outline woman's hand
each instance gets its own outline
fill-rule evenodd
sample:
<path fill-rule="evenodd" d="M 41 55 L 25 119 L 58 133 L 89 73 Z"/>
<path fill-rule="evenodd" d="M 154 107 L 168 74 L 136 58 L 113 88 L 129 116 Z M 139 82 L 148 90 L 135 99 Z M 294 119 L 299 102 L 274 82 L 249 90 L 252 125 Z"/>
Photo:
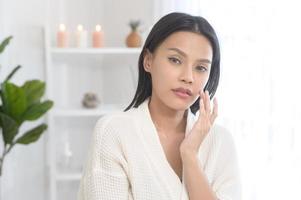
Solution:
<path fill-rule="evenodd" d="M 201 90 L 200 95 L 199 107 L 200 107 L 199 113 L 199 117 L 192 129 L 186 136 L 184 140 L 182 142 L 180 146 L 180 150 L 182 159 L 187 156 L 196 156 L 198 152 L 200 146 L 202 142 L 206 136 L 209 132 L 217 116 L 218 108 L 216 99 L 214 97 L 213 104 L 213 109 L 211 109 L 209 93 L 207 90 L 205 93 Z"/>

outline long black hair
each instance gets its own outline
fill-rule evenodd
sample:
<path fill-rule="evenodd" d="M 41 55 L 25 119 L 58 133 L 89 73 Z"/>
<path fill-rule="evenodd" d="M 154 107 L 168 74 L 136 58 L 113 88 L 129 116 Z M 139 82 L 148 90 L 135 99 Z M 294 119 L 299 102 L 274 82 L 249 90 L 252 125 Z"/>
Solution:
<path fill-rule="evenodd" d="M 212 98 L 216 92 L 218 86 L 220 74 L 220 49 L 218 39 L 213 27 L 209 24 L 207 20 L 202 17 L 198 16 L 194 16 L 184 13 L 174 12 L 164 16 L 154 25 L 147 38 L 145 42 L 142 50 L 139 57 L 138 63 L 139 71 L 138 84 L 135 95 L 132 101 L 128 107 L 123 111 L 126 111 L 133 107 L 137 108 L 140 104 L 144 102 L 152 93 L 152 84 L 151 77 L 150 73 L 145 71 L 143 64 L 146 51 L 153 53 L 160 44 L 170 35 L 175 32 L 182 31 L 187 31 L 200 34 L 208 39 L 212 47 L 213 51 L 213 55 L 211 69 L 208 81 L 204 89 L 209 91 L 210 98 Z M 194 115 L 199 109 L 199 97 L 190 108 Z"/>

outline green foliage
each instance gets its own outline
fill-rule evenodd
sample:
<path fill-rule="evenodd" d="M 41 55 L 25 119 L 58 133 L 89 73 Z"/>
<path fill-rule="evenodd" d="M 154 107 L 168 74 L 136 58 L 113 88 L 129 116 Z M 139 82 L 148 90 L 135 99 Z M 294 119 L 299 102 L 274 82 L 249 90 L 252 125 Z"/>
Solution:
<path fill-rule="evenodd" d="M 4 51 L 6 47 L 9 43 L 12 38 L 12 36 L 10 36 L 5 39 L 4 40 L 0 45 L 0 54 Z"/>
<path fill-rule="evenodd" d="M 42 102 L 41 99 L 44 94 L 45 90 L 45 83 L 41 81 L 37 80 L 33 80 L 29 81 L 26 81 L 23 86 L 18 86 L 12 83 L 8 82 L 3 82 L 1 85 L 1 100 L 2 102 L 0 114 L 0 122 L 2 129 L 2 133 L 4 140 L 4 144 L 12 144 L 19 128 L 25 121 L 33 121 L 38 119 L 44 115 L 53 105 L 53 101 L 47 100 Z M 31 142 L 35 142 L 37 140 L 30 140 Z M 40 137 L 34 137 L 37 139 Z M 24 142 L 19 144 L 25 144 Z"/>
<path fill-rule="evenodd" d="M 34 121 L 40 118 L 44 115 L 51 109 L 53 105 L 53 101 L 49 100 L 41 101 L 42 97 L 44 96 L 45 90 L 45 83 L 39 80 L 32 80 L 26 81 L 21 87 L 9 81 L 13 76 L 22 66 L 16 66 L 12 71 L 2 83 L 0 83 L 0 132 L 2 135 L 4 145 L 4 149 L 2 155 L 0 158 L 0 177 L 1 175 L 3 162 L 6 155 L 12 148 L 14 145 L 19 144 L 27 145 L 31 143 L 36 142 L 47 128 L 47 125 L 43 123 L 30 130 L 25 132 L 22 136 L 18 137 L 19 131 L 22 125 L 25 121 Z M 10 36 L 3 41 L 0 45 L 0 55 L 5 49 L 5 48 L 9 43 L 12 37 Z"/>
<path fill-rule="evenodd" d="M 140 24 L 141 23 L 140 20 L 132 20 L 129 22 L 129 26 L 130 26 L 132 31 L 136 31 Z"/>
<path fill-rule="evenodd" d="M 42 124 L 34 128 L 29 131 L 28 131 L 22 136 L 18 139 L 17 139 L 16 143 L 21 144 L 28 144 L 34 142 L 39 139 L 39 138 L 43 132 L 47 129 L 47 125 L 46 124 Z"/>
<path fill-rule="evenodd" d="M 9 116 L 3 113 L 0 113 L 0 121 L 2 129 L 2 132 L 3 140 L 5 144 L 11 144 L 14 138 L 17 134 L 19 129 L 19 127 L 15 120 L 13 119 Z"/>

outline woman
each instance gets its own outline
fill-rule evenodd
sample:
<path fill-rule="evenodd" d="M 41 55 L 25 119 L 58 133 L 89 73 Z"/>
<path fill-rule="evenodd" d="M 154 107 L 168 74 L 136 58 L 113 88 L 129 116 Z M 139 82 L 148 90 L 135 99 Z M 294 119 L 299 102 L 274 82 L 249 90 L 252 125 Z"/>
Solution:
<path fill-rule="evenodd" d="M 108 115 L 101 118 L 96 124 L 89 156 L 83 175 L 80 187 L 79 199 L 92 200 L 122 200 L 126 199 L 145 200 L 208 200 L 219 199 L 228 200 L 240 199 L 240 185 L 235 147 L 231 136 L 225 129 L 214 124 L 217 113 L 217 103 L 215 99 L 211 108 L 210 100 L 214 95 L 218 86 L 220 70 L 220 51 L 217 37 L 213 28 L 204 18 L 181 13 L 172 13 L 163 17 L 155 24 L 147 38 L 139 58 L 139 80 L 137 90 L 132 103 L 122 112 Z"/>

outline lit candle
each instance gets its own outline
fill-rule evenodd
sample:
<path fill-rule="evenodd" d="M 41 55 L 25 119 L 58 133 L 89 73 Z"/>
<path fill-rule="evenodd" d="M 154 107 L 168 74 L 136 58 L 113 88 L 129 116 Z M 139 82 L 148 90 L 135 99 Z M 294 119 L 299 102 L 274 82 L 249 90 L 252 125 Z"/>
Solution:
<path fill-rule="evenodd" d="M 92 45 L 94 48 L 98 48 L 103 46 L 103 30 L 102 32 L 101 27 L 100 25 L 96 25 L 95 30 L 92 35 Z"/>
<path fill-rule="evenodd" d="M 76 38 L 76 47 L 87 47 L 87 32 L 88 31 L 84 30 L 82 25 L 78 25 L 77 27 Z"/>
<path fill-rule="evenodd" d="M 60 24 L 59 26 L 59 30 L 57 34 L 57 46 L 61 48 L 67 47 L 67 37 L 66 26 L 64 24 Z"/>

